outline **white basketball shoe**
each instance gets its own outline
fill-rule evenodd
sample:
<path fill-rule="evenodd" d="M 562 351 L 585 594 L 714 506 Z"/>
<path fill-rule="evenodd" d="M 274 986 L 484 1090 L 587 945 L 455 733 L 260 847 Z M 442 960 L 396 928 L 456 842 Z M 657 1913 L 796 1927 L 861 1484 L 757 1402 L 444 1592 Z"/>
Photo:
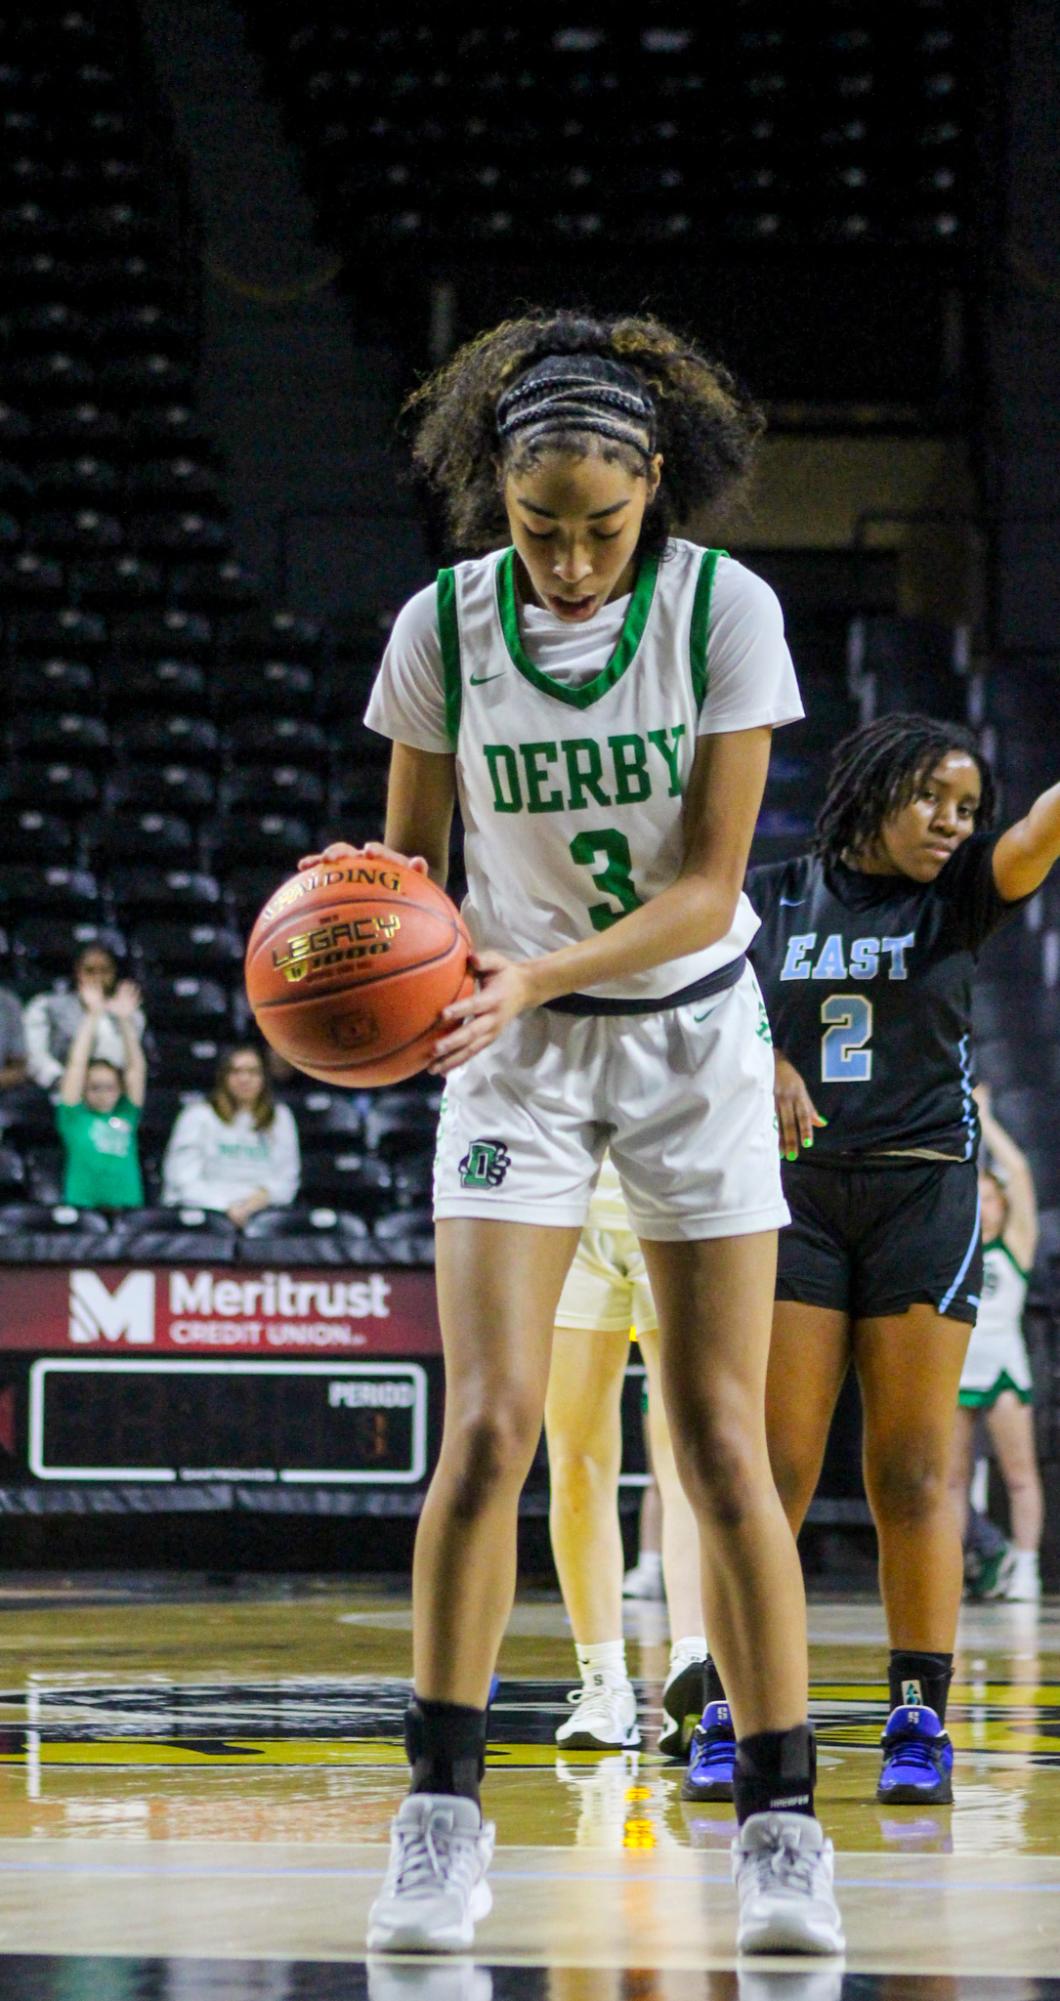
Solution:
<path fill-rule="evenodd" d="M 793 1953 L 840 1954 L 846 1949 L 843 1928 L 833 1889 L 834 1849 L 817 1820 L 797 1812 L 769 1811 L 753 1815 L 743 1824 L 732 1844 L 732 1867 L 739 1898 L 737 1950 L 744 1953 Z"/>
<path fill-rule="evenodd" d="M 641 1744 L 641 1736 L 637 1722 L 636 1695 L 628 1680 L 617 1681 L 593 1672 L 579 1689 L 573 1690 L 568 1698 L 572 1706 L 571 1715 L 556 1729 L 555 1740 L 560 1749 L 609 1750 L 635 1748 Z"/>
<path fill-rule="evenodd" d="M 419 1793 L 406 1798 L 392 1824 L 391 1850 L 386 1877 L 369 1915 L 367 1942 L 369 1951 L 465 1951 L 473 1944 L 474 1924 L 489 1913 L 493 1900 L 485 1875 L 493 1854 L 495 1825 L 484 1822 L 476 1802 L 459 1796 Z"/>

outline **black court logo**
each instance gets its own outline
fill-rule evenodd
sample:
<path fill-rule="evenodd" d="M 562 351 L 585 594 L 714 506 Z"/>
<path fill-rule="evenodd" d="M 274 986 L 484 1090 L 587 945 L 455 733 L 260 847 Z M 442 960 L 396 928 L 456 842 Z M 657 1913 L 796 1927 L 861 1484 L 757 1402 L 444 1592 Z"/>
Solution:
<path fill-rule="evenodd" d="M 461 1185 L 466 1188 L 495 1188 L 501 1185 L 511 1164 L 511 1157 L 505 1144 L 500 1140 L 485 1138 L 472 1141 L 467 1152 L 459 1162 L 459 1177 Z"/>

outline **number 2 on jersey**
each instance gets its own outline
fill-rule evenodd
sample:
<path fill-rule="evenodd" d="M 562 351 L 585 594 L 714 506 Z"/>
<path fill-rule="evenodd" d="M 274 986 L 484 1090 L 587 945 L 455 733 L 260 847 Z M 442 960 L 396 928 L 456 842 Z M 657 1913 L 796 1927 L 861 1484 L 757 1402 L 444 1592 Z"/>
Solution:
<path fill-rule="evenodd" d="M 821 1080 L 826 1083 L 868 1082 L 872 1075 L 872 1052 L 869 1046 L 873 1029 L 873 1005 L 864 995 L 832 994 L 822 1002 L 820 1013 L 824 1029 L 821 1048 Z"/>
<path fill-rule="evenodd" d="M 590 868 L 601 858 L 604 864 L 592 874 L 591 880 L 601 891 L 617 900 L 619 909 L 606 902 L 589 905 L 588 914 L 596 931 L 606 930 L 622 916 L 640 907 L 642 902 L 636 891 L 632 877 L 632 857 L 627 837 L 614 827 L 579 833 L 570 841 L 570 852 L 576 864 Z"/>

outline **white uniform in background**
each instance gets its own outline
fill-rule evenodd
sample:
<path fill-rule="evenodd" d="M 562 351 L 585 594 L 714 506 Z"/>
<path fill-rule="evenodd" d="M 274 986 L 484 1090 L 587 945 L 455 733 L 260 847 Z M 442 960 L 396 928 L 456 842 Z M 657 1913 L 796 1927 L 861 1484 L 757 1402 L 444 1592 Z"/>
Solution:
<path fill-rule="evenodd" d="M 1021 1325 L 1030 1275 L 1023 1270 L 1002 1238 L 984 1244 L 981 1301 L 960 1380 L 959 1401 L 963 1407 L 989 1409 L 1006 1389 L 1013 1390 L 1024 1404 L 1033 1401 L 1033 1386 L 1026 1345 Z"/>

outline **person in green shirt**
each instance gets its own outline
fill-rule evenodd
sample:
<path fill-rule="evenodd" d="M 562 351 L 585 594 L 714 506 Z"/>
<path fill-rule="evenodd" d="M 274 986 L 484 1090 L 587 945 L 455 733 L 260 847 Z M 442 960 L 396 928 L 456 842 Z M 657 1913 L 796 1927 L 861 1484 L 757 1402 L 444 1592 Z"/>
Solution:
<path fill-rule="evenodd" d="M 108 1209 L 142 1206 L 144 1197 L 137 1138 L 146 1085 L 146 1065 L 137 1026 L 140 992 L 134 983 L 123 980 L 109 996 L 99 981 L 81 980 L 79 993 L 85 1012 L 69 1052 L 55 1109 L 57 1124 L 66 1154 L 64 1199 L 73 1206 Z M 106 1060 L 90 1059 L 100 1013 L 105 1010 L 114 1018 L 122 1039 L 125 1060 L 123 1071 Z"/>

